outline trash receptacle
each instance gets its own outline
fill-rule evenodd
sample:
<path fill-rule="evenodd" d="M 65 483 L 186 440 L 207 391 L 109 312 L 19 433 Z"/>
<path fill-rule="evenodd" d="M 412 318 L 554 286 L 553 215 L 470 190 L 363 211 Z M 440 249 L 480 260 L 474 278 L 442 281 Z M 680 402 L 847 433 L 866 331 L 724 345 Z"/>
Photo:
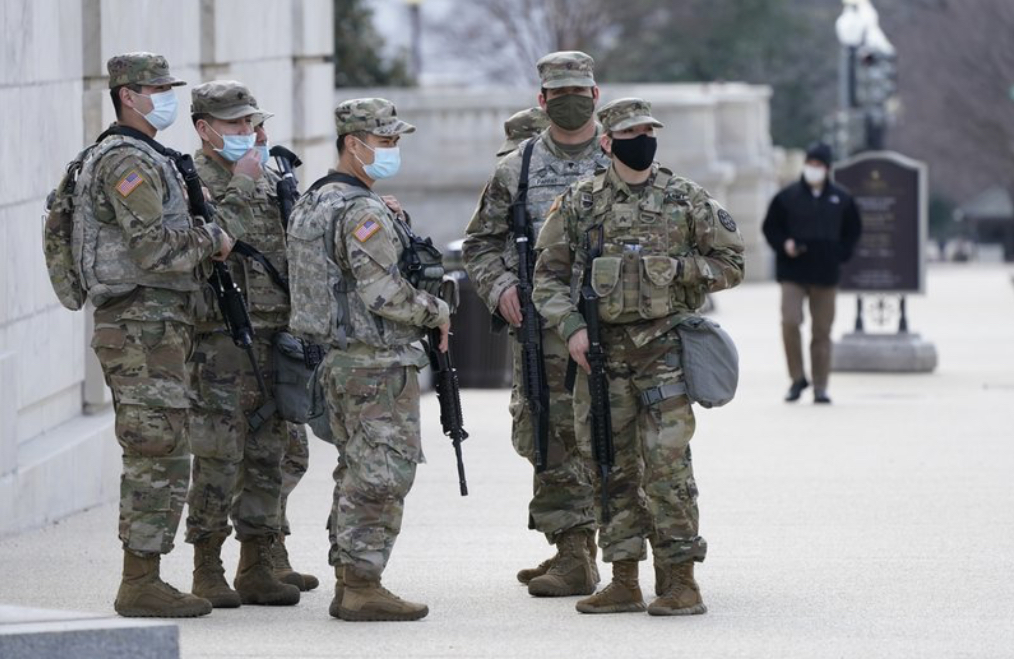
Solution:
<path fill-rule="evenodd" d="M 505 327 L 498 332 L 492 332 L 492 317 L 463 268 L 462 255 L 463 239 L 448 244 L 444 259 L 445 270 L 458 281 L 459 303 L 456 313 L 452 317 L 452 330 L 451 353 L 453 362 L 458 372 L 460 388 L 498 388 L 509 387 L 512 381 L 511 336 Z"/>

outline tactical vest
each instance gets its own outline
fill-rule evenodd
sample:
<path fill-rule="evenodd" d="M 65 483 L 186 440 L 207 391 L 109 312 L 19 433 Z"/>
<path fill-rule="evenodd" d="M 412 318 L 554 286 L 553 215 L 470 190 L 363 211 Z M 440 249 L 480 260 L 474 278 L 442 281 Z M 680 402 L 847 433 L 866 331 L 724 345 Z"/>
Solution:
<path fill-rule="evenodd" d="M 646 192 L 623 203 L 614 202 L 614 189 L 606 183 L 607 172 L 598 173 L 588 185 L 583 185 L 576 201 L 581 207 L 583 235 L 578 237 L 582 247 L 575 262 L 572 291 L 575 301 L 589 250 L 601 249 L 600 255 L 591 262 L 591 285 L 600 298 L 600 318 L 607 323 L 621 324 L 650 320 L 697 309 L 704 303 L 704 290 L 677 282 L 678 263 L 674 258 L 690 254 L 693 247 L 691 209 L 687 197 L 669 170 L 660 167 Z"/>
<path fill-rule="evenodd" d="M 290 310 L 289 296 L 258 261 L 244 256 L 235 251 L 228 258 L 230 269 L 246 300 L 255 330 L 262 327 L 279 327 L 287 324 Z M 274 185 L 274 180 L 266 170 L 265 176 L 256 182 L 253 195 L 249 202 L 253 220 L 245 228 L 247 233 L 241 238 L 262 254 L 284 278 L 288 268 L 287 263 L 285 233 Z M 198 331 L 205 332 L 220 328 L 224 322 L 212 293 L 206 305 L 208 315 L 198 326 Z"/>
<path fill-rule="evenodd" d="M 610 163 L 609 158 L 598 148 L 593 149 L 590 155 L 578 160 L 561 160 L 548 149 L 543 136 L 536 136 L 530 139 L 535 140 L 529 172 L 528 181 L 527 204 L 529 216 L 533 228 L 532 239 L 536 241 L 554 200 L 578 179 L 593 175 L 599 169 L 607 168 Z M 521 157 L 528 142 L 519 145 L 517 153 Z M 512 243 L 510 249 L 515 249 Z"/>
<path fill-rule="evenodd" d="M 390 214 L 382 200 L 371 191 L 343 182 L 328 182 L 319 186 L 315 185 L 300 197 L 290 218 L 288 233 L 289 276 L 291 296 L 290 330 L 315 342 L 343 349 L 356 342 L 377 348 L 387 348 L 415 343 L 424 337 L 424 328 L 389 320 L 371 312 L 356 291 L 356 283 L 344 250 L 335 253 L 335 233 L 344 231 L 340 223 L 346 222 L 352 201 L 364 197 L 369 198 L 377 211 Z M 404 230 L 395 217 L 393 221 L 403 252 L 407 248 Z"/>
<path fill-rule="evenodd" d="M 187 230 L 194 226 L 189 211 L 183 182 L 173 162 L 142 141 L 121 135 L 112 135 L 104 139 L 90 151 L 83 164 L 74 196 L 74 230 L 72 240 L 72 251 L 75 263 L 80 272 L 81 280 L 90 300 L 98 306 L 113 298 L 124 295 L 141 286 L 187 292 L 198 291 L 203 281 L 196 269 L 189 274 L 175 272 L 157 273 L 142 270 L 130 255 L 123 231 L 113 217 L 108 221 L 98 220 L 95 212 L 98 193 L 95 171 L 102 157 L 114 149 L 129 146 L 144 152 L 160 170 L 164 190 L 167 196 L 163 201 L 162 225 L 169 230 Z"/>

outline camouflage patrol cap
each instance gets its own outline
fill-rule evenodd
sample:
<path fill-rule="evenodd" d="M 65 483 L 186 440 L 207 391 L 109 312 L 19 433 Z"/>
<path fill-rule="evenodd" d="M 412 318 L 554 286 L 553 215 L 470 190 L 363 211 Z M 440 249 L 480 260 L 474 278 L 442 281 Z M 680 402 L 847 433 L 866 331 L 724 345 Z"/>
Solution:
<path fill-rule="evenodd" d="M 339 136 L 354 132 L 363 131 L 380 136 L 391 136 L 414 132 L 415 127 L 399 119 L 394 104 L 386 99 L 378 98 L 363 98 L 343 101 L 334 110 L 336 129 Z"/>
<path fill-rule="evenodd" d="M 533 107 L 513 114 L 504 124 L 505 140 L 496 154 L 500 156 L 515 150 L 522 141 L 539 133 L 546 129 L 550 122 L 547 113 L 539 107 Z"/>
<path fill-rule="evenodd" d="M 592 57 L 580 51 L 559 51 L 544 56 L 536 63 L 542 87 L 546 89 L 565 87 L 594 87 L 596 84 L 593 77 L 594 61 Z"/>
<path fill-rule="evenodd" d="M 663 124 L 651 116 L 651 103 L 639 98 L 623 98 L 612 101 L 601 108 L 596 114 L 606 133 L 624 130 L 645 124 L 660 128 L 664 128 Z"/>
<path fill-rule="evenodd" d="M 218 119 L 230 120 L 257 114 L 262 112 L 257 106 L 257 102 L 247 87 L 238 81 L 224 80 L 216 80 L 203 83 L 194 87 L 191 93 L 192 97 L 191 114 L 207 114 Z"/>
<path fill-rule="evenodd" d="M 114 56 L 107 61 L 107 69 L 109 76 L 109 88 L 114 89 L 123 85 L 132 84 L 155 86 L 165 85 L 178 86 L 187 84 L 186 82 L 176 78 L 169 73 L 169 65 L 163 56 L 146 52 L 134 52 Z"/>

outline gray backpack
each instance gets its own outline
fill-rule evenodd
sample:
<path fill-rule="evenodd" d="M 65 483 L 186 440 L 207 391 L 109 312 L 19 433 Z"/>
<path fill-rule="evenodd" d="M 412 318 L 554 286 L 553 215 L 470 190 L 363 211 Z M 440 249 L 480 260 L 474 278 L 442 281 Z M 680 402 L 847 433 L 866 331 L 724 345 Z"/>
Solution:
<path fill-rule="evenodd" d="M 681 358 L 688 398 L 706 408 L 721 407 L 734 398 L 738 384 L 739 369 L 738 352 L 732 339 L 715 321 L 699 316 L 691 316 L 676 326 L 682 343 L 682 353 Z"/>
<path fill-rule="evenodd" d="M 285 331 L 276 334 L 273 340 L 273 352 L 275 370 L 274 395 L 278 415 L 288 422 L 309 424 L 316 436 L 325 441 L 334 441 L 318 380 L 319 366 L 323 360 L 324 352 L 319 346 L 304 341 Z"/>

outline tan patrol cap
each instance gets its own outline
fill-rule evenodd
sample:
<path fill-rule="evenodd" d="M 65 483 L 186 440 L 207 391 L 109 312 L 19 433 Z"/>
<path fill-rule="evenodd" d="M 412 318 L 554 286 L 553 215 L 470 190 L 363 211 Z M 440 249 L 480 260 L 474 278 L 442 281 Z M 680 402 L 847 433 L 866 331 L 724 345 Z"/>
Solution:
<path fill-rule="evenodd" d="M 594 61 L 592 57 L 580 51 L 559 51 L 547 55 L 538 60 L 537 65 L 542 87 L 546 89 L 565 87 L 594 87 L 596 84 L 593 77 Z"/>
<path fill-rule="evenodd" d="M 497 152 L 497 156 L 501 156 L 516 149 L 523 140 L 538 134 L 550 126 L 550 121 L 546 112 L 539 107 L 533 107 L 513 114 L 504 124 L 505 140 Z"/>
<path fill-rule="evenodd" d="M 169 65 L 163 56 L 147 52 L 133 52 L 114 56 L 107 61 L 107 70 L 109 77 L 109 88 L 114 89 L 123 85 L 130 84 L 153 86 L 167 85 L 178 86 L 187 84 L 186 82 L 176 78 L 169 73 Z"/>
<path fill-rule="evenodd" d="M 395 105 L 391 101 L 381 98 L 365 98 L 342 101 L 335 109 L 334 113 L 337 134 L 341 136 L 349 133 L 363 131 L 385 137 L 414 132 L 417 128 L 398 118 Z"/>
<path fill-rule="evenodd" d="M 601 108 L 597 114 L 599 120 L 605 132 L 609 133 L 628 129 L 641 125 L 649 125 L 659 128 L 665 127 L 660 121 L 651 116 L 651 103 L 639 98 L 623 98 L 612 101 Z"/>
<path fill-rule="evenodd" d="M 203 83 L 194 87 L 192 93 L 191 114 L 207 114 L 217 119 L 230 120 L 264 113 L 257 106 L 257 102 L 247 87 L 238 81 L 226 80 L 216 80 Z"/>

